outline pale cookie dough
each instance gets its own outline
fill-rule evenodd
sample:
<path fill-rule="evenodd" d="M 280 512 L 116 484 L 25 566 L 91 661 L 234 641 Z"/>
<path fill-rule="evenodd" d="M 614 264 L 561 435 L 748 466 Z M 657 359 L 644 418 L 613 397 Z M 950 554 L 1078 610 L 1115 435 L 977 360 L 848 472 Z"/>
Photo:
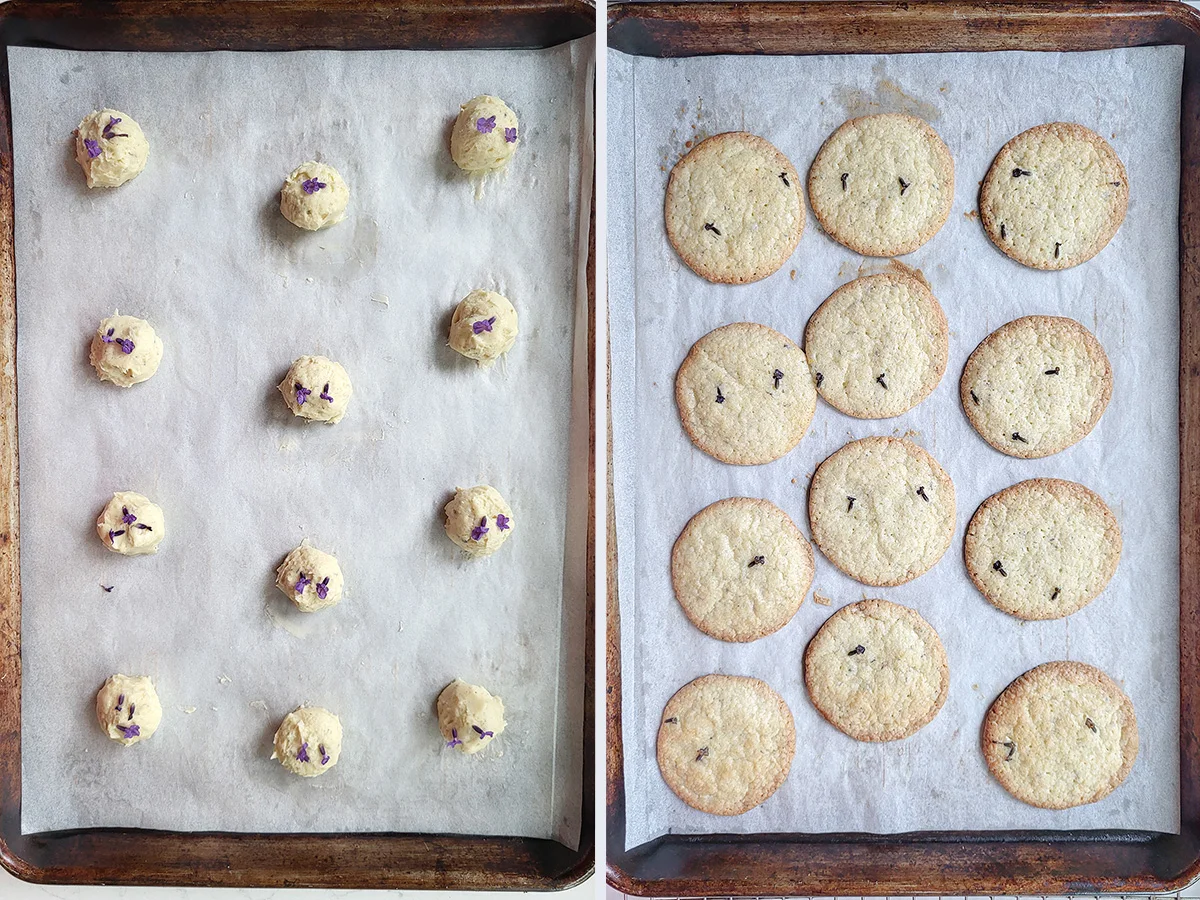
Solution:
<path fill-rule="evenodd" d="M 778 459 L 793 449 L 808 430 L 816 407 L 816 388 L 803 351 L 787 337 L 763 325 L 741 322 L 716 329 L 696 341 L 678 370 L 675 387 L 676 401 L 683 427 L 696 446 L 723 462 L 740 465 L 762 464 Z"/>
<path fill-rule="evenodd" d="M 448 341 L 450 347 L 463 356 L 477 361 L 486 366 L 492 365 L 496 359 L 510 350 L 514 344 L 518 333 L 518 319 L 516 311 L 510 301 L 499 293 L 480 289 L 472 291 L 460 301 L 453 314 Z"/>
<path fill-rule="evenodd" d="M 813 550 L 786 512 L 767 500 L 736 497 L 715 502 L 694 515 L 674 544 L 671 562 L 672 583 L 677 600 L 692 623 L 702 631 L 721 640 L 743 642 L 752 641 L 775 632 L 788 623 L 802 604 L 814 576 Z"/>
<path fill-rule="evenodd" d="M 115 492 L 102 511 L 96 522 L 97 535 L 108 550 L 127 556 L 151 554 L 156 552 L 165 535 L 165 523 L 162 509 L 143 495 L 130 491 Z"/>
<path fill-rule="evenodd" d="M 349 198 L 349 190 L 345 181 L 332 166 L 312 161 L 299 165 L 285 180 L 280 195 L 280 207 L 282 215 L 291 223 L 304 230 L 315 231 L 334 225 L 344 219 Z"/>
<path fill-rule="evenodd" d="M 110 738 L 126 746 L 148 739 L 155 733 L 161 721 L 162 707 L 150 677 L 115 674 L 107 679 L 96 696 L 96 715 L 102 731 Z"/>
<path fill-rule="evenodd" d="M 947 473 L 927 451 L 908 440 L 886 437 L 869 437 L 846 444 L 820 464 L 811 481 L 809 492 L 809 521 L 814 542 L 832 563 L 852 578 L 872 586 L 892 586 L 906 583 L 932 568 L 944 554 L 953 537 L 956 509 L 954 485 Z"/>
<path fill-rule="evenodd" d="M 106 108 L 89 114 L 80 122 L 75 132 L 75 147 L 76 159 L 85 174 L 88 187 L 117 187 L 131 180 L 143 171 L 148 157 L 148 144 L 140 125 L 125 113 Z"/>
<path fill-rule="evenodd" d="M 875 598 L 850 604 L 831 616 L 808 644 L 803 661 L 805 683 L 814 705 L 824 718 L 847 735 L 861 741 L 893 741 L 911 736 L 935 718 L 947 699 L 950 681 L 947 657 L 942 642 L 933 627 L 913 609 Z"/>
<path fill-rule="evenodd" d="M 954 197 L 954 164 L 949 149 L 933 128 L 912 115 L 890 113 L 851 119 L 841 125 L 824 143 L 810 168 L 808 180 L 810 203 L 821 226 L 836 242 L 866 256 L 891 257 L 913 252 L 937 233 L 947 220 Z"/>
<path fill-rule="evenodd" d="M 790 770 L 795 750 L 795 731 L 793 717 L 783 698 L 765 683 L 755 678 L 709 674 L 682 687 L 666 704 L 657 737 L 657 760 L 664 780 L 676 795 L 691 807 L 717 815 L 740 815 L 761 804 L 783 784 Z"/>
<path fill-rule="evenodd" d="M 125 388 L 146 381 L 156 373 L 163 355 L 163 343 L 147 320 L 115 313 L 110 317 L 102 320 L 91 342 L 89 357 L 99 379 Z"/>
<path fill-rule="evenodd" d="M 804 230 L 805 208 L 800 179 L 793 165 L 780 151 L 763 138 L 740 131 L 715 135 L 701 142 L 673 167 L 667 187 L 664 210 L 667 237 L 683 261 L 695 272 L 712 282 L 738 284 L 760 280 L 777 271 L 791 256 Z"/>
<path fill-rule="evenodd" d="M 997 450 L 1014 457 L 1037 458 L 1057 453 L 1082 439 L 1093 429 L 1107 407 L 1113 388 L 1113 372 L 1102 346 L 1086 328 L 1072 319 L 1048 316 L 1026 316 L 1003 325 L 982 341 L 966 362 L 960 383 L 960 398 L 966 414 L 978 433 Z"/>
<path fill-rule="evenodd" d="M 1133 704 L 1117 684 L 1101 670 L 1080 662 L 1057 661 L 1040 665 L 1017 678 L 998 697 L 986 715 L 982 731 L 982 751 L 990 771 L 1007 791 L 1027 804 L 1048 809 L 1064 809 L 1101 800 L 1118 787 L 1128 775 L 1138 754 L 1138 730 Z"/>
<path fill-rule="evenodd" d="M 480 751 L 505 730 L 504 708 L 501 698 L 492 694 L 482 687 L 456 679 L 439 694 L 436 704 L 439 728 L 448 748 L 456 748 L 464 754 L 474 754 Z"/>
<path fill-rule="evenodd" d="M 461 169 L 474 173 L 495 171 L 505 167 L 514 154 L 519 143 L 517 116 L 501 98 L 482 94 L 461 106 L 451 135 L 451 154 L 454 161 Z"/>
<path fill-rule="evenodd" d="M 967 527 L 963 553 L 972 582 L 996 608 L 1023 619 L 1038 620 L 1062 618 L 1083 608 L 1105 588 L 1115 572 L 1122 549 L 1121 531 L 1115 516 L 1100 497 L 1082 485 L 1058 479 L 1043 478 L 1024 481 L 990 496 L 978 509 Z"/>
<path fill-rule="evenodd" d="M 278 759 L 282 765 L 292 773 L 306 777 L 315 777 L 323 774 L 337 764 L 340 754 L 343 732 L 339 718 L 325 708 L 301 706 L 286 716 L 275 733 L 273 759 Z"/>
<path fill-rule="evenodd" d="M 341 600 L 343 589 L 343 575 L 335 557 L 314 547 L 306 540 L 288 554 L 277 570 L 276 587 L 303 612 L 311 612 L 334 606 Z"/>
<path fill-rule="evenodd" d="M 990 239 L 1007 256 L 1029 267 L 1051 270 L 1066 269 L 1089 260 L 1107 245 L 1123 222 L 1130 194 L 1125 168 L 1110 145 L 1100 135 L 1080 125 L 1060 122 L 1038 126 L 1013 137 L 998 153 L 983 182 L 979 200 L 980 218 Z"/>
<path fill-rule="evenodd" d="M 945 370 L 948 358 L 948 322 L 941 307 L 927 286 L 913 275 L 890 273 L 858 278 L 837 289 L 810 317 L 805 333 L 805 351 L 819 394 L 841 412 L 860 418 L 890 418 L 914 408 L 936 388 Z"/>
<path fill-rule="evenodd" d="M 322 356 L 303 356 L 296 359 L 278 388 L 293 415 L 309 420 L 331 424 L 339 422 L 345 414 L 352 392 L 351 382 L 346 371 L 340 364 Z"/>
<path fill-rule="evenodd" d="M 479 485 L 468 489 L 456 488 L 455 496 L 445 507 L 445 531 L 450 540 L 473 558 L 489 556 L 497 551 L 510 536 L 514 524 L 512 509 L 496 489 L 487 485 Z"/>

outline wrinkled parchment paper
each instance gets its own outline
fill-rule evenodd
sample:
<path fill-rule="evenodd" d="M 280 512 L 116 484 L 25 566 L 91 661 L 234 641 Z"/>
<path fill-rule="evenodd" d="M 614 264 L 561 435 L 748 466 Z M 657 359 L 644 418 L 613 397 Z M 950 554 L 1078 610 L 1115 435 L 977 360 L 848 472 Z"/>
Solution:
<path fill-rule="evenodd" d="M 614 447 L 623 649 L 623 708 L 628 846 L 667 832 L 899 832 L 937 829 L 1118 828 L 1178 831 L 1178 131 L 1183 48 L 1160 47 L 1089 53 L 1009 53 L 787 58 L 716 57 L 663 60 L 609 54 L 610 256 Z M 691 140 L 743 128 L 768 138 L 805 174 L 823 140 L 847 117 L 883 111 L 909 112 L 927 119 L 949 145 L 956 163 L 956 197 L 948 223 L 929 243 L 901 260 L 926 276 L 951 322 L 950 361 L 944 378 L 930 399 L 900 418 L 874 422 L 851 419 L 820 402 L 809 434 L 791 454 L 765 467 L 728 467 L 693 447 L 679 424 L 673 398 L 674 373 L 693 342 L 716 326 L 741 319 L 762 322 L 799 341 L 809 315 L 835 288 L 861 274 L 887 270 L 887 261 L 864 259 L 822 235 L 812 214 L 798 248 L 782 270 L 756 285 L 734 287 L 709 284 L 686 268 L 665 239 L 662 205 L 668 173 Z M 808 535 L 806 485 L 817 464 L 850 439 L 906 434 L 932 452 L 956 482 L 958 505 L 956 539 L 935 569 L 901 588 L 866 588 L 838 572 L 818 551 L 814 590 L 833 602 L 822 607 L 809 595 L 790 625 L 747 646 L 720 642 L 692 628 L 673 596 L 669 575 L 670 547 L 692 514 L 713 501 L 736 494 L 768 498 L 785 509 Z M 1123 685 L 1137 709 L 1141 752 L 1126 783 L 1100 803 L 1059 813 L 1019 803 L 991 778 L 977 746 L 988 705 L 1011 680 L 1036 665 L 1057 658 L 1096 664 Z M 1090 606 L 1064 620 L 1024 623 L 993 608 L 970 584 L 962 559 L 962 535 L 978 504 L 995 491 L 1037 475 L 1080 480 L 1105 498 L 1122 524 L 1125 549 L 1113 582 Z M 1079 121 L 1108 138 L 1127 166 L 1132 194 L 1125 223 L 1107 250 L 1080 267 L 1052 274 L 1022 267 L 993 249 L 975 215 L 979 184 L 1002 143 L 1030 126 L 1056 120 Z M 1090 436 L 1059 455 L 1029 462 L 1000 455 L 975 435 L 956 398 L 965 358 L 989 332 L 1015 317 L 1036 313 L 1072 316 L 1094 331 L 1110 356 L 1116 384 L 1108 411 Z M 867 595 L 915 607 L 938 630 L 949 655 L 952 689 L 937 719 L 905 742 L 857 743 L 820 719 L 804 688 L 800 660 L 806 643 L 831 613 Z M 758 809 L 732 819 L 687 808 L 664 784 L 655 762 L 655 737 L 662 707 L 680 685 L 709 672 L 757 676 L 783 694 L 795 717 L 798 748 L 787 783 Z"/>
<path fill-rule="evenodd" d="M 581 797 L 586 473 L 577 463 L 587 378 L 575 328 L 583 326 L 586 182 L 590 178 L 592 50 L 584 41 L 539 52 L 82 53 L 16 48 L 10 53 L 16 168 L 23 620 L 23 827 L 26 832 L 92 826 L 281 831 L 408 831 L 537 836 L 577 845 Z M 88 191 L 72 158 L 71 131 L 86 112 L 106 104 L 135 116 L 151 142 L 148 167 L 136 180 L 114 191 Z M 460 103 L 480 93 L 500 94 L 520 115 L 522 144 L 508 173 L 477 186 L 450 161 L 447 136 Z M 154 379 L 125 391 L 97 381 L 86 360 L 90 333 L 113 308 L 150 319 L 165 343 L 165 358 Z M 448 349 L 445 338 L 454 304 L 475 286 L 500 290 L 519 310 L 521 335 L 505 361 L 485 372 Z M 512 539 L 490 560 L 466 561 L 443 534 L 441 510 L 456 486 L 496 485 L 515 510 Z M 340 764 L 318 780 L 297 779 L 268 758 L 279 719 L 304 702 L 339 714 L 346 733 Z M 444 751 L 434 712 L 435 696 L 455 676 L 484 685 L 504 699 L 508 729 L 479 757 Z M 126 750 L 104 738 L 93 720 L 93 695 L 106 676 L 115 671 L 153 676 L 166 712 L 154 739 Z M 295 356 L 321 353 L 343 362 L 355 385 L 348 413 L 337 426 L 306 425 L 289 414 L 275 388 Z M 313 157 L 338 167 L 352 189 L 348 219 L 326 232 L 302 233 L 279 216 L 278 189 L 292 167 Z M 91 525 L 112 490 L 142 491 L 164 508 L 168 533 L 156 557 L 125 559 L 102 549 Z M 275 566 L 304 537 L 337 556 L 346 575 L 346 597 L 335 609 L 304 616 L 273 588 Z"/>

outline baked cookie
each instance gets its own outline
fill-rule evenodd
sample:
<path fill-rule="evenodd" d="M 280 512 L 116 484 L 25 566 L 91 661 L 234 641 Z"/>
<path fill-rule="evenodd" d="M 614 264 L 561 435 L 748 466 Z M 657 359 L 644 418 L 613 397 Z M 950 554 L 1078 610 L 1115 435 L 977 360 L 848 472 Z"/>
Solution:
<path fill-rule="evenodd" d="M 796 446 L 807 431 L 816 407 L 816 390 L 804 353 L 791 339 L 763 325 L 743 322 L 723 326 L 705 335 L 694 344 L 678 370 L 675 387 L 676 400 L 683 427 L 696 446 L 723 462 L 741 465 L 756 465 L 778 459 Z"/>
<path fill-rule="evenodd" d="M 450 347 L 463 356 L 476 361 L 482 366 L 489 367 L 502 355 L 507 353 L 514 345 L 518 332 L 518 317 L 515 309 L 507 298 L 496 292 L 478 289 L 473 290 L 460 301 L 453 313 L 448 342 Z"/>
<path fill-rule="evenodd" d="M 702 631 L 721 640 L 740 642 L 754 641 L 778 630 L 789 622 L 803 602 L 814 575 L 813 553 L 807 540 L 784 511 L 767 500 L 736 497 L 715 502 L 694 515 L 676 541 L 672 552 L 671 571 L 675 595 L 688 618 Z"/>
<path fill-rule="evenodd" d="M 343 574 L 335 557 L 318 549 L 305 540 L 288 554 L 277 569 L 276 587 L 303 612 L 312 612 L 334 606 L 340 601 L 343 591 Z"/>
<path fill-rule="evenodd" d="M 313 777 L 322 775 L 337 764 L 340 754 L 343 732 L 338 716 L 323 708 L 302 706 L 287 715 L 278 728 L 274 737 L 272 759 L 278 759 L 282 766 L 295 774 L 305 777 Z"/>
<path fill-rule="evenodd" d="M 454 496 L 444 508 L 445 519 L 444 528 L 448 538 L 471 558 L 480 558 L 492 555 L 508 540 L 514 526 L 513 511 L 504 498 L 496 489 L 488 485 L 479 485 L 467 489 L 457 488 Z"/>
<path fill-rule="evenodd" d="M 1078 265 L 1094 257 L 1112 239 L 1125 217 L 1129 194 L 1126 170 L 1111 146 L 1098 134 L 1078 124 L 1058 122 L 1034 127 L 1012 138 L 998 153 L 982 184 L 979 201 L 980 218 L 990 239 L 1001 251 L 1021 264 L 1039 269 L 1058 270 Z"/>
<path fill-rule="evenodd" d="M 675 693 L 664 709 L 657 739 L 657 760 L 666 784 L 688 805 L 705 812 L 720 815 L 737 815 L 747 812 L 771 796 L 787 778 L 795 750 L 795 731 L 792 715 L 783 698 L 761 680 L 742 676 L 708 675 L 692 681 Z"/>
<path fill-rule="evenodd" d="M 493 695 L 483 687 L 456 679 L 439 693 L 436 705 L 439 729 L 444 739 L 446 748 L 456 748 L 464 754 L 474 754 L 485 748 L 494 738 L 503 732 L 506 726 L 503 703 L 500 697 Z"/>
<path fill-rule="evenodd" d="M 893 586 L 911 581 L 935 565 L 948 548 L 954 532 L 956 508 L 954 486 L 948 474 L 926 450 L 907 440 L 888 437 L 869 437 L 846 444 L 820 464 L 811 480 L 808 497 L 810 526 L 814 542 L 835 566 L 860 582 L 875 586 Z"/>
<path fill-rule="evenodd" d="M 349 198 L 349 192 L 346 182 L 332 166 L 310 160 L 300 165 L 287 176 L 281 190 L 280 205 L 282 215 L 291 223 L 304 230 L 313 231 L 324 229 L 344 220 Z"/>
<path fill-rule="evenodd" d="M 803 658 L 805 684 L 815 707 L 831 725 L 859 741 L 890 741 L 909 737 L 934 719 L 947 699 L 950 681 L 946 652 L 934 628 L 914 610 L 883 600 L 869 599 L 847 605 L 832 615 L 809 642 Z"/>
<path fill-rule="evenodd" d="M 1028 804 L 1046 809 L 1064 809 L 1102 800 L 1127 778 L 1138 753 L 1138 731 L 1133 705 L 1118 685 L 1101 670 L 1081 662 L 1057 661 L 1035 667 L 1014 680 L 995 700 L 985 717 L 982 732 L 982 752 L 992 774 L 1009 793 Z"/>
<path fill-rule="evenodd" d="M 129 676 L 122 674 L 114 674 L 107 679 L 96 696 L 96 715 L 101 728 L 108 737 L 126 746 L 148 739 L 155 733 L 162 719 L 162 708 L 150 676 Z"/>
<path fill-rule="evenodd" d="M 805 351 L 819 394 L 841 412 L 860 418 L 877 419 L 897 416 L 915 407 L 937 387 L 948 361 L 948 324 L 942 308 L 927 286 L 913 275 L 890 273 L 860 277 L 837 289 L 810 317 L 805 333 Z"/>
<path fill-rule="evenodd" d="M 519 142 L 517 116 L 501 98 L 488 95 L 480 95 L 461 106 L 451 135 L 451 155 L 456 164 L 465 171 L 475 173 L 494 171 L 505 167 L 515 152 Z"/>
<path fill-rule="evenodd" d="M 148 157 L 148 143 L 140 126 L 128 114 L 107 108 L 87 114 L 75 131 L 75 157 L 84 173 L 88 188 L 109 188 L 119 186 L 131 180 L 143 171 Z"/>
<path fill-rule="evenodd" d="M 303 419 L 331 424 L 339 422 L 344 417 L 352 391 L 351 380 L 342 365 L 323 356 L 306 356 L 296 358 L 278 388 L 292 414 Z"/>
<path fill-rule="evenodd" d="M 792 163 L 776 148 L 761 137 L 743 132 L 728 132 L 705 139 L 673 167 L 667 187 L 664 210 L 667 235 L 676 252 L 691 269 L 711 282 L 737 284 L 758 281 L 777 271 L 793 253 L 805 226 L 805 209 L 800 179 Z"/>
<path fill-rule="evenodd" d="M 948 218 L 954 195 L 954 164 L 949 150 L 936 131 L 920 118 L 904 114 L 881 114 L 852 119 L 842 124 L 822 145 L 808 173 L 809 201 L 821 226 L 835 241 L 862 255 L 882 257 L 900 256 L 916 250 L 940 230 Z"/>
<path fill-rule="evenodd" d="M 99 379 L 125 388 L 146 381 L 156 373 L 163 355 L 163 343 L 149 322 L 139 318 L 115 313 L 100 322 L 90 344 L 89 359 Z"/>
<path fill-rule="evenodd" d="M 162 509 L 143 495 L 130 491 L 120 491 L 114 493 L 100 514 L 96 522 L 97 535 L 107 550 L 123 555 L 143 555 L 156 553 L 159 545 L 165 536 L 165 521 Z"/>
<path fill-rule="evenodd" d="M 967 360 L 960 382 L 960 399 L 968 417 L 977 432 L 996 449 L 1013 457 L 1036 458 L 1052 455 L 1072 445 L 1090 433 L 1107 407 L 1114 386 L 1111 365 L 1101 345 L 1085 327 L 1072 319 L 1048 316 L 1026 316 L 1005 324 L 984 339 Z"/>
<path fill-rule="evenodd" d="M 1053 478 L 1039 478 L 1020 482 L 987 498 L 975 513 L 966 529 L 964 556 L 969 575 L 980 592 L 996 607 L 1021 619 L 1038 620 L 1062 618 L 1083 608 L 1105 588 L 1115 572 L 1123 545 L 1118 521 L 1101 498 L 1081 484 Z"/>

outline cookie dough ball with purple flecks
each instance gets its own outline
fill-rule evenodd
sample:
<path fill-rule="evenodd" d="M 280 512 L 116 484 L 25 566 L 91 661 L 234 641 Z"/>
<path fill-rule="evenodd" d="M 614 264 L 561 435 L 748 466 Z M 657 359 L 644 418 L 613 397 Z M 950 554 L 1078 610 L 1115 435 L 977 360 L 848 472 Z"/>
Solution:
<path fill-rule="evenodd" d="M 280 205 L 282 215 L 297 227 L 310 231 L 317 231 L 344 220 L 349 198 L 349 190 L 345 181 L 333 166 L 311 161 L 299 166 L 286 178 L 281 192 Z"/>
<path fill-rule="evenodd" d="M 122 674 L 114 674 L 106 680 L 96 696 L 96 715 L 101 728 L 108 737 L 126 746 L 148 739 L 155 733 L 162 719 L 162 708 L 150 676 L 129 676 Z"/>
<path fill-rule="evenodd" d="M 317 421 L 331 424 L 339 422 L 344 416 L 352 391 L 349 376 L 341 365 L 323 356 L 303 356 L 296 359 L 278 388 L 293 415 L 312 421 Z"/>
<path fill-rule="evenodd" d="M 514 154 L 519 143 L 517 116 L 502 99 L 487 94 L 473 98 L 461 107 L 452 132 L 451 153 L 456 164 L 465 171 L 475 173 L 494 171 L 504 168 Z"/>
<path fill-rule="evenodd" d="M 518 331 L 518 320 L 516 310 L 507 298 L 496 292 L 484 290 L 473 290 L 460 301 L 453 314 L 448 343 L 450 347 L 460 354 L 486 367 L 493 365 L 496 359 L 510 350 L 515 342 Z"/>
<path fill-rule="evenodd" d="M 474 754 L 481 750 L 505 729 L 504 708 L 501 698 L 493 695 L 484 688 L 456 679 L 442 691 L 437 700 L 437 709 L 439 729 L 446 742 L 446 748 L 457 748 L 461 753 Z"/>
<path fill-rule="evenodd" d="M 512 510 L 497 490 L 489 485 L 481 485 L 465 489 L 457 488 L 454 498 L 445 506 L 445 531 L 450 540 L 472 557 L 484 557 L 495 553 L 511 534 L 514 523 Z"/>
<path fill-rule="evenodd" d="M 286 715 L 274 737 L 274 751 L 271 758 L 278 759 L 284 767 L 295 774 L 307 777 L 315 777 L 323 774 L 338 763 L 342 742 L 342 726 L 338 717 L 324 708 L 303 706 Z"/>
<path fill-rule="evenodd" d="M 289 553 L 277 570 L 276 587 L 303 612 L 311 612 L 334 606 L 340 601 L 343 591 L 343 575 L 335 557 L 314 547 L 307 540 Z"/>
<path fill-rule="evenodd" d="M 144 169 L 148 156 L 148 143 L 140 126 L 124 112 L 106 108 L 89 114 L 80 122 L 75 132 L 75 146 L 76 158 L 85 175 L 88 187 L 117 187 L 136 177 Z"/>
<path fill-rule="evenodd" d="M 102 511 L 96 522 L 97 535 L 108 550 L 125 556 L 151 554 L 156 552 L 165 535 L 165 521 L 162 509 L 143 495 L 130 491 L 115 492 Z"/>
<path fill-rule="evenodd" d="M 89 357 L 99 379 L 123 387 L 127 387 L 146 381 L 156 373 L 163 355 L 163 343 L 147 320 L 115 313 L 101 322 L 91 342 Z"/>

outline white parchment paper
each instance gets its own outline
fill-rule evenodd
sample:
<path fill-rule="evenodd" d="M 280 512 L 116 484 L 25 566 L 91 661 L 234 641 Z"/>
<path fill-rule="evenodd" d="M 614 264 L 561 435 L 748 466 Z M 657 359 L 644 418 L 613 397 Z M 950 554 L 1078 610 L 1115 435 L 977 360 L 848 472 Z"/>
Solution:
<path fill-rule="evenodd" d="M 609 55 L 612 404 L 623 651 L 623 709 L 628 847 L 667 833 L 1123 828 L 1178 831 L 1178 207 L 1181 47 L 1156 47 L 1089 53 L 1008 53 L 787 58 L 717 57 L 665 60 Z M 665 239 L 662 205 L 668 173 L 691 141 L 729 130 L 747 130 L 770 139 L 805 174 L 822 142 L 845 118 L 880 111 L 906 111 L 926 118 L 949 145 L 956 163 L 956 198 L 948 223 L 929 243 L 902 260 L 928 278 L 951 323 L 950 362 L 939 388 L 916 410 L 890 421 L 857 421 L 820 402 L 809 435 L 785 458 L 759 468 L 724 465 L 693 447 L 680 426 L 672 395 L 676 369 L 694 341 L 717 326 L 739 320 L 762 322 L 800 341 L 809 314 L 839 285 L 889 264 L 863 259 L 822 234 L 813 216 L 790 262 L 764 282 L 736 287 L 709 284 L 686 268 Z M 838 572 L 818 551 L 814 590 L 833 601 L 825 607 L 808 598 L 788 627 L 747 646 L 720 642 L 692 628 L 673 596 L 669 574 L 670 547 L 690 517 L 707 504 L 730 495 L 764 497 L 783 507 L 808 535 L 806 491 L 814 467 L 848 440 L 875 434 L 907 435 L 930 450 L 955 480 L 958 502 L 956 539 L 935 569 L 901 588 L 866 588 Z M 1135 703 L 1141 752 L 1126 783 L 1100 803 L 1059 813 L 1019 803 L 991 778 L 977 746 L 988 705 L 1011 680 L 1037 664 L 1058 658 L 1090 662 L 1116 678 Z M 1113 583 L 1090 606 L 1063 621 L 1024 623 L 993 608 L 971 585 L 962 562 L 962 535 L 978 504 L 995 491 L 1037 475 L 1079 480 L 1104 496 L 1122 524 L 1125 548 Z M 1083 266 L 1052 274 L 1022 267 L 993 249 L 975 215 L 979 184 L 1002 143 L 1028 127 L 1056 120 L 1079 121 L 1108 138 L 1127 166 L 1132 194 L 1125 223 L 1107 250 Z M 966 357 L 989 332 L 1015 317 L 1036 313 L 1071 316 L 1093 330 L 1111 358 L 1116 385 L 1107 412 L 1089 438 L 1053 457 L 1025 462 L 996 453 L 975 434 L 956 399 Z M 804 689 L 800 660 L 806 643 L 832 611 L 867 595 L 914 606 L 938 630 L 949 655 L 952 689 L 934 722 L 902 743 L 856 743 L 820 719 Z M 757 676 L 782 693 L 796 718 L 797 750 L 789 778 L 772 799 L 740 817 L 721 818 L 690 809 L 667 788 L 655 763 L 655 735 L 663 706 L 680 685 L 709 672 Z"/>
<path fill-rule="evenodd" d="M 25 832 L 92 826 L 281 831 L 410 831 L 535 836 L 578 844 L 582 762 L 586 418 L 570 419 L 586 399 L 586 357 L 575 345 L 585 303 L 586 184 L 590 179 L 592 50 L 582 41 L 544 51 L 109 54 L 14 48 L 10 54 L 15 146 L 23 620 L 22 825 Z M 138 179 L 114 191 L 87 191 L 72 155 L 70 132 L 85 113 L 106 104 L 134 115 L 150 140 L 149 165 Z M 447 137 L 460 103 L 482 92 L 504 96 L 520 115 L 521 146 L 507 174 L 478 186 L 452 165 Z M 90 334 L 113 309 L 150 319 L 165 343 L 164 361 L 154 379 L 125 391 L 97 382 L 86 359 Z M 505 361 L 484 372 L 445 346 L 452 307 L 475 286 L 500 290 L 519 310 L 521 335 Z M 465 561 L 442 533 L 442 509 L 456 486 L 496 485 L 514 508 L 515 532 L 501 552 L 486 561 Z M 482 684 L 504 699 L 508 729 L 486 752 L 474 758 L 443 750 L 434 712 L 435 696 L 455 676 Z M 304 702 L 339 714 L 346 733 L 340 764 L 320 779 L 296 779 L 270 759 L 272 734 L 283 715 Z M 321 353 L 343 362 L 355 385 L 348 414 L 337 426 L 307 425 L 289 415 L 275 388 L 294 356 Z M 93 696 L 106 675 L 119 672 L 153 675 L 166 713 L 154 739 L 126 750 L 104 738 L 94 722 Z M 334 164 L 352 188 L 348 220 L 324 232 L 302 233 L 279 216 L 277 191 L 289 170 L 311 157 Z M 125 559 L 101 548 L 91 524 L 113 490 L 142 491 L 164 508 L 168 534 L 156 557 Z M 303 537 L 339 557 L 348 586 L 341 605 L 318 614 L 300 615 L 273 586 L 275 566 Z M 583 428 L 584 466 L 567 452 Z"/>

